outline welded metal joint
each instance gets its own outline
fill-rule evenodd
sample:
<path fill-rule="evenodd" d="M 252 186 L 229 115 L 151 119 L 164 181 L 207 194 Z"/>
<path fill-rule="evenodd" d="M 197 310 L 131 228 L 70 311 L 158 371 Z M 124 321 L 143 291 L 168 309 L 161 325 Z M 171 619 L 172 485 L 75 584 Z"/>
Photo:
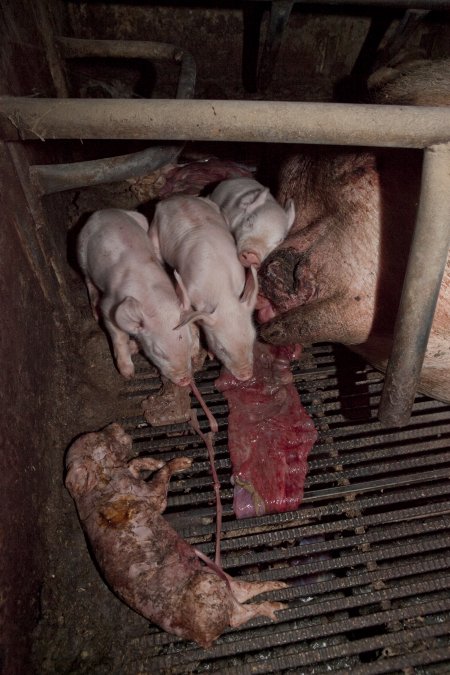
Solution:
<path fill-rule="evenodd" d="M 402 426 L 408 423 L 418 385 L 450 246 L 450 143 L 430 146 L 425 150 L 419 206 L 397 318 L 394 330 L 393 345 L 387 369 L 378 415 L 381 422 L 394 426 Z"/>

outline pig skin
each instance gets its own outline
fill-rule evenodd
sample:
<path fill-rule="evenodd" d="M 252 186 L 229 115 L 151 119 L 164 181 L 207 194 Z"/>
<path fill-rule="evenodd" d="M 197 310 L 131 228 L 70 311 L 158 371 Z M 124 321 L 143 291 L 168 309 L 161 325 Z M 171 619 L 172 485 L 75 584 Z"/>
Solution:
<path fill-rule="evenodd" d="M 238 256 L 243 266 L 248 267 L 254 265 L 258 268 L 264 259 L 285 237 L 293 223 L 295 216 L 293 205 L 290 200 L 284 210 L 270 193 L 269 189 L 254 179 L 244 178 L 233 178 L 221 182 L 210 195 L 210 199 L 219 206 L 236 241 Z"/>
<path fill-rule="evenodd" d="M 248 168 L 231 161 L 221 160 L 214 157 L 210 157 L 204 160 L 177 165 L 166 175 L 166 182 L 159 192 L 159 198 L 164 198 L 171 195 L 180 194 L 198 195 L 208 186 L 214 185 L 219 181 L 231 178 L 240 177 L 252 177 L 252 171 Z"/>
<path fill-rule="evenodd" d="M 418 203 L 421 169 L 421 154 L 416 151 L 392 151 L 380 150 L 367 152 L 327 148 L 305 148 L 304 152 L 292 155 L 285 163 L 281 173 L 279 201 L 294 199 L 297 217 L 288 237 L 264 262 L 259 275 L 260 291 L 266 300 L 259 301 L 260 335 L 269 342 L 280 344 L 332 341 L 348 345 L 381 370 L 385 369 L 392 343 L 392 336 Z M 439 400 L 450 402 L 450 259 L 448 257 L 418 390 Z"/>
<path fill-rule="evenodd" d="M 253 347 L 256 335 L 252 317 L 256 302 L 257 290 L 256 273 L 253 268 L 246 273 L 238 259 L 235 243 L 218 206 L 210 200 L 186 195 L 174 195 L 158 202 L 149 232 L 149 236 L 160 260 L 173 268 L 184 298 L 184 305 L 191 304 L 195 311 L 185 312 L 180 325 L 197 321 L 205 334 L 209 350 L 240 380 L 250 379 L 252 373 Z"/>
<path fill-rule="evenodd" d="M 430 60 L 419 58 L 406 52 L 398 55 L 394 61 L 379 69 L 370 76 L 367 83 L 369 95 L 371 102 L 379 104 L 446 106 L 450 106 L 450 58 L 438 60 Z"/>
<path fill-rule="evenodd" d="M 242 603 L 260 593 L 286 587 L 283 582 L 248 582 L 234 580 L 224 573 L 218 574 L 202 564 L 193 548 L 179 536 L 160 514 L 166 509 L 168 484 L 172 474 L 188 469 L 191 463 L 190 458 L 180 457 L 166 462 L 148 457 L 127 460 L 131 453 L 132 441 L 119 424 L 114 423 L 99 432 L 85 434 L 77 439 L 69 448 L 66 460 L 67 473 L 65 483 L 76 504 L 80 521 L 102 574 L 113 591 L 130 607 L 168 632 L 193 641 L 205 648 L 209 647 L 228 626 L 236 627 L 257 616 L 265 616 L 275 620 L 275 612 L 285 607 L 282 603 L 268 601 L 246 605 Z M 150 482 L 140 478 L 140 471 L 156 471 Z"/>
<path fill-rule="evenodd" d="M 171 281 L 164 268 L 157 259 L 147 233 L 148 220 L 140 213 L 118 209 L 103 209 L 93 213 L 82 228 L 77 240 L 77 255 L 79 264 L 84 276 L 94 317 L 102 322 L 111 339 L 114 356 L 119 372 L 126 378 L 134 377 L 134 365 L 130 356 L 137 351 L 136 338 L 145 355 L 158 367 L 162 374 L 178 385 L 185 386 L 190 383 L 192 375 L 192 359 L 196 357 L 199 349 L 198 333 L 189 329 L 173 330 L 180 320 L 182 310 L 188 307 L 180 304 Z"/>

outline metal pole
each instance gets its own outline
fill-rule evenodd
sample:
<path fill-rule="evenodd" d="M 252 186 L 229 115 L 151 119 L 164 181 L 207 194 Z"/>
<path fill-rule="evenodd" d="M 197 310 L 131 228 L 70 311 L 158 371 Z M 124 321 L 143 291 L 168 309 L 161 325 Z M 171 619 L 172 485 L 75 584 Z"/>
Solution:
<path fill-rule="evenodd" d="M 96 160 L 63 164 L 35 165 L 30 167 L 30 175 L 39 195 L 50 194 L 81 187 L 117 182 L 133 177 L 144 176 L 176 160 L 184 145 L 166 145 L 146 149 L 136 153 Z"/>
<path fill-rule="evenodd" d="M 269 25 L 258 72 L 258 88 L 264 91 L 268 87 L 272 79 L 273 71 L 281 45 L 285 29 L 294 3 L 290 0 L 273 0 L 271 4 Z"/>
<path fill-rule="evenodd" d="M 172 61 L 181 65 L 176 98 L 192 98 L 194 94 L 196 75 L 196 67 L 195 62 L 191 54 L 185 50 L 171 44 L 147 41 L 128 40 L 96 40 L 62 37 L 58 37 L 57 41 L 62 55 L 66 58 L 84 58 L 88 57 L 109 58 L 136 58 L 154 61 Z"/>
<path fill-rule="evenodd" d="M 336 5 L 343 6 L 347 5 L 377 7 L 386 7 L 410 9 L 410 8 L 437 9 L 448 10 L 448 0 L 294 0 L 294 4 L 321 5 Z M 261 0 L 246 0 L 244 2 L 261 2 Z M 271 0 L 262 0 L 264 2 L 268 2 Z"/>
<path fill-rule="evenodd" d="M 387 370 L 378 415 L 382 423 L 396 426 L 402 426 L 408 423 L 421 371 L 450 245 L 450 144 L 427 148 L 425 152 L 419 208 L 394 333 L 393 347 Z"/>
<path fill-rule="evenodd" d="M 450 141 L 450 116 L 447 108 L 431 107 L 336 104 L 266 101 L 181 100 L 165 99 L 148 100 L 100 99 L 36 99 L 21 97 L 0 97 L 0 138 L 5 140 L 56 139 L 81 139 L 79 138 L 232 141 L 294 143 L 307 143 L 422 148 Z"/>

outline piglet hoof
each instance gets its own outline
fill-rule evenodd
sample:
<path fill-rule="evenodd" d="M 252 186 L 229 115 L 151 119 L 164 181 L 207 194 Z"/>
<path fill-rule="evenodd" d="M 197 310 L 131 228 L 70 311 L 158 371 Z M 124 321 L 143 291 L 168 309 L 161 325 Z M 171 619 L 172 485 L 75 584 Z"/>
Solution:
<path fill-rule="evenodd" d="M 180 458 L 175 458 L 169 461 L 167 465 L 172 473 L 176 473 L 181 472 L 186 470 L 190 467 L 192 463 L 192 459 L 187 457 L 178 457 Z"/>
<path fill-rule="evenodd" d="M 249 582 L 242 580 L 234 579 L 230 577 L 229 580 L 230 588 L 234 596 L 238 602 L 243 603 L 259 594 L 286 588 L 289 585 L 282 581 Z"/>
<path fill-rule="evenodd" d="M 247 622 L 253 618 L 263 616 L 269 618 L 273 621 L 277 621 L 276 612 L 288 608 L 286 604 L 278 602 L 271 602 L 267 601 L 265 602 L 246 605 L 238 604 L 234 606 L 232 615 L 230 618 L 230 627 L 237 627 Z"/>
<path fill-rule="evenodd" d="M 132 338 L 129 338 L 129 350 L 131 355 L 134 355 L 138 353 L 139 351 L 139 346 L 136 340 Z"/>
<path fill-rule="evenodd" d="M 118 362 L 118 369 L 120 373 L 124 378 L 129 379 L 133 378 L 135 374 L 135 369 L 133 363 L 125 363 Z"/>
<path fill-rule="evenodd" d="M 120 424 L 116 423 L 111 423 L 107 428 L 108 431 L 110 431 L 114 438 L 120 445 L 127 446 L 131 449 L 132 443 L 132 439 L 130 435 L 126 433 L 124 429 Z"/>

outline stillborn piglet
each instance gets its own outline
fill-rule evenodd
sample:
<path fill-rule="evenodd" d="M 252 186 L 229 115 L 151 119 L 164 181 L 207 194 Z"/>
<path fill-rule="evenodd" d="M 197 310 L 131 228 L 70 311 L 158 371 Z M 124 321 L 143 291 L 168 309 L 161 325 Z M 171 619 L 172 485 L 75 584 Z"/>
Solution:
<path fill-rule="evenodd" d="M 189 326 L 173 330 L 180 322 L 182 310 L 188 310 L 189 306 L 180 304 L 170 279 L 157 258 L 147 233 L 149 221 L 140 213 L 117 209 L 106 209 L 95 212 L 86 223 L 79 236 L 77 249 L 79 264 L 84 275 L 94 316 L 98 320 L 100 311 L 105 327 L 111 338 L 118 369 L 125 378 L 134 376 L 134 367 L 131 357 L 136 345 L 128 339 L 130 335 L 136 337 L 146 355 L 160 370 L 162 374 L 176 384 L 186 386 L 191 380 L 191 357 L 197 348 Z"/>
<path fill-rule="evenodd" d="M 255 332 L 252 317 L 258 291 L 256 273 L 253 268 L 246 273 L 238 259 L 235 244 L 217 205 L 207 199 L 185 195 L 177 195 L 159 202 L 149 231 L 150 237 L 162 260 L 176 270 L 175 275 L 183 292 L 185 305 L 191 304 L 195 311 L 184 312 L 180 325 L 193 321 L 199 322 L 204 330 L 209 348 L 233 375 L 240 380 L 248 380 L 252 375 Z"/>
<path fill-rule="evenodd" d="M 250 582 L 233 580 L 218 567 L 216 572 L 202 565 L 195 550 L 183 540 L 161 515 L 166 508 L 168 483 L 173 473 L 187 470 L 192 460 L 185 457 L 178 457 L 166 462 L 160 459 L 138 457 L 129 461 L 132 444 L 131 438 L 119 424 L 111 424 L 102 431 L 81 436 L 70 447 L 66 458 L 67 473 L 65 484 L 76 504 L 79 517 L 100 570 L 115 593 L 133 609 L 168 632 L 196 642 L 206 648 L 229 626 L 236 627 L 257 616 L 265 616 L 275 620 L 275 612 L 286 606 L 278 602 L 268 601 L 247 605 L 241 603 L 261 593 L 282 588 L 287 584 L 278 581 Z M 140 471 L 156 471 L 152 479 L 147 481 L 140 477 Z"/>
<path fill-rule="evenodd" d="M 235 178 L 222 181 L 214 190 L 210 196 L 211 200 L 218 204 L 236 240 L 239 259 L 245 267 L 252 265 L 258 268 L 266 256 L 284 240 L 295 219 L 295 209 L 291 199 L 287 199 L 285 210 L 281 207 L 271 194 L 268 189 L 252 178 Z"/>

